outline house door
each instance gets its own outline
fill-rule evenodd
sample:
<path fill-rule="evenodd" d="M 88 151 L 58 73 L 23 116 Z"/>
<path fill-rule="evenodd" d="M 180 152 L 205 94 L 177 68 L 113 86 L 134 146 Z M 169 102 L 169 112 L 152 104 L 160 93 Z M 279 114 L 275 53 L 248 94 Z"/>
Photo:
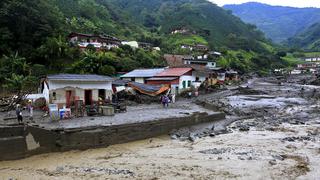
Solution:
<path fill-rule="evenodd" d="M 85 105 L 92 105 L 92 90 L 85 90 Z"/>
<path fill-rule="evenodd" d="M 66 107 L 69 108 L 70 108 L 72 100 L 72 91 L 68 90 L 67 92 L 66 90 Z"/>
<path fill-rule="evenodd" d="M 175 94 L 178 95 L 179 95 L 179 87 L 177 85 L 175 88 Z"/>

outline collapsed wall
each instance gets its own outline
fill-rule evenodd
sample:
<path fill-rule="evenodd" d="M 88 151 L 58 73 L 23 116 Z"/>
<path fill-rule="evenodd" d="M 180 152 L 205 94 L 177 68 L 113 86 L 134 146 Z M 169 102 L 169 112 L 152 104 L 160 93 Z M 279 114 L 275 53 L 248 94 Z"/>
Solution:
<path fill-rule="evenodd" d="M 210 114 L 204 113 L 195 113 L 187 117 L 182 117 L 162 119 L 158 120 L 138 123 L 107 126 L 101 126 L 82 128 L 77 129 L 53 130 L 41 129 L 43 128 L 29 126 L 23 127 L 19 126 L 13 127 L 0 127 L 0 160 L 11 160 L 24 158 L 29 156 L 43 153 L 58 152 L 72 150 L 83 150 L 91 148 L 104 147 L 110 145 L 129 142 L 131 141 L 144 139 L 169 133 L 171 130 L 192 125 L 220 120 L 225 118 L 225 114 L 221 113 Z"/>

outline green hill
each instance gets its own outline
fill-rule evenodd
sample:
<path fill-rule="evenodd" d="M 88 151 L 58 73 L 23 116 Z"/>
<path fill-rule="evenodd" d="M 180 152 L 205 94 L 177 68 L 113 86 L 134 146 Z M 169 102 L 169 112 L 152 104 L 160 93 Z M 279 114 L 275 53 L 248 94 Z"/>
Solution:
<path fill-rule="evenodd" d="M 298 34 L 294 37 L 289 39 L 287 42 L 288 45 L 292 47 L 299 48 L 310 51 L 320 51 L 320 23 L 315 23 L 317 24 L 314 24 L 304 31 Z"/>
<path fill-rule="evenodd" d="M 228 37 L 232 36 L 239 40 L 245 40 L 243 42 L 252 49 L 256 49 L 256 46 L 251 44 L 257 44 L 257 41 L 265 41 L 264 36 L 261 32 L 255 29 L 255 27 L 245 24 L 238 18 L 219 7 L 205 0 L 165 0 L 161 1 L 157 0 L 130 0 L 132 1 L 124 0 L 105 0 L 117 8 L 120 8 L 134 18 L 136 22 L 138 22 L 148 28 L 156 31 L 161 34 L 167 34 L 176 29 L 183 27 L 197 32 L 197 34 L 205 38 L 211 47 L 217 47 L 222 46 L 233 47 L 237 45 L 229 41 Z"/>
<path fill-rule="evenodd" d="M 275 51 L 270 42 L 266 40 L 263 33 L 254 26 L 243 22 L 238 17 L 206 0 L 23 0 L 1 0 L 0 5 L 0 56 L 0 84 L 9 78 L 22 78 L 29 75 L 37 77 L 50 73 L 68 72 L 73 73 L 94 73 L 112 75 L 117 71 L 127 71 L 141 67 L 145 68 L 163 66 L 163 61 L 160 56 L 164 53 L 180 53 L 182 44 L 190 45 L 201 44 L 208 45 L 211 49 L 221 51 L 226 55 L 222 64 L 226 67 L 230 66 L 243 72 L 272 68 L 284 64 L 279 57 L 274 55 Z M 67 35 L 72 32 L 102 34 L 106 34 L 118 37 L 122 40 L 133 40 L 150 43 L 161 48 L 161 52 L 149 51 L 141 49 L 134 50 L 126 46 L 106 52 L 98 52 L 92 51 L 83 53 L 76 47 L 70 46 L 67 40 Z M 193 33 L 185 34 L 172 34 L 171 31 L 184 28 Z M 24 76 L 12 76 L 13 73 Z"/>
<path fill-rule="evenodd" d="M 215 47 L 224 46 L 234 48 L 247 48 L 251 50 L 257 50 L 258 41 L 265 41 L 263 34 L 252 26 L 245 24 L 242 21 L 221 8 L 205 0 L 96 0 L 75 0 L 71 1 L 63 0 L 28 0 L 24 1 L 14 0 L 5 0 L 1 2 L 0 21 L 2 25 L 0 29 L 1 35 L 1 41 L 0 52 L 1 54 L 17 50 L 25 54 L 40 46 L 49 37 L 60 35 L 64 36 L 73 31 L 84 33 L 103 33 L 112 35 L 123 39 L 147 41 L 161 45 L 159 41 L 164 40 L 173 29 L 185 27 L 196 31 L 199 36 L 205 38 L 211 47 Z"/>
<path fill-rule="evenodd" d="M 244 21 L 255 25 L 266 34 L 267 37 L 278 43 L 285 41 L 290 38 L 303 31 L 315 23 L 320 22 L 320 9 L 316 8 L 296 8 L 290 7 L 272 6 L 264 4 L 251 2 L 253 3 L 246 3 L 238 5 L 225 5 L 224 8 L 233 12 L 233 14 L 239 17 Z"/>

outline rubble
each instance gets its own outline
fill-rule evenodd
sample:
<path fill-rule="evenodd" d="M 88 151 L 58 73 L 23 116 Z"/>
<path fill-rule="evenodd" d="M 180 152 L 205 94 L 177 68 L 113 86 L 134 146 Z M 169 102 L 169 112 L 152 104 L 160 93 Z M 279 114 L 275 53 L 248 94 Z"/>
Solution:
<path fill-rule="evenodd" d="M 214 149 L 210 149 L 199 151 L 199 153 L 208 154 L 222 154 L 230 151 L 231 150 L 227 148 L 223 148 L 219 149 L 215 148 Z"/>

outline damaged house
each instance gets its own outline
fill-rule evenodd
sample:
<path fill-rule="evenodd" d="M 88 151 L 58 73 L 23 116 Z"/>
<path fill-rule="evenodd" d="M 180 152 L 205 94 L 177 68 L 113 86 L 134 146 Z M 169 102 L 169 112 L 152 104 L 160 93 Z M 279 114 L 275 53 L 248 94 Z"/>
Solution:
<path fill-rule="evenodd" d="M 112 90 L 112 83 L 113 79 L 107 76 L 93 75 L 66 74 L 59 74 L 55 75 L 49 75 L 43 83 L 42 91 L 48 103 L 53 104 L 57 104 L 59 108 L 64 106 L 68 107 L 73 106 L 76 100 L 82 100 L 85 105 L 91 105 L 99 100 L 100 97 L 103 100 L 112 98 L 113 91 Z"/>
<path fill-rule="evenodd" d="M 188 67 L 186 68 L 168 68 L 161 72 L 157 74 L 153 77 L 146 80 L 147 82 L 145 83 L 152 85 L 168 85 L 171 87 L 172 93 L 177 94 L 178 94 L 182 92 L 187 89 L 191 88 L 191 87 L 196 80 L 196 78 L 193 74 L 193 69 Z"/>

